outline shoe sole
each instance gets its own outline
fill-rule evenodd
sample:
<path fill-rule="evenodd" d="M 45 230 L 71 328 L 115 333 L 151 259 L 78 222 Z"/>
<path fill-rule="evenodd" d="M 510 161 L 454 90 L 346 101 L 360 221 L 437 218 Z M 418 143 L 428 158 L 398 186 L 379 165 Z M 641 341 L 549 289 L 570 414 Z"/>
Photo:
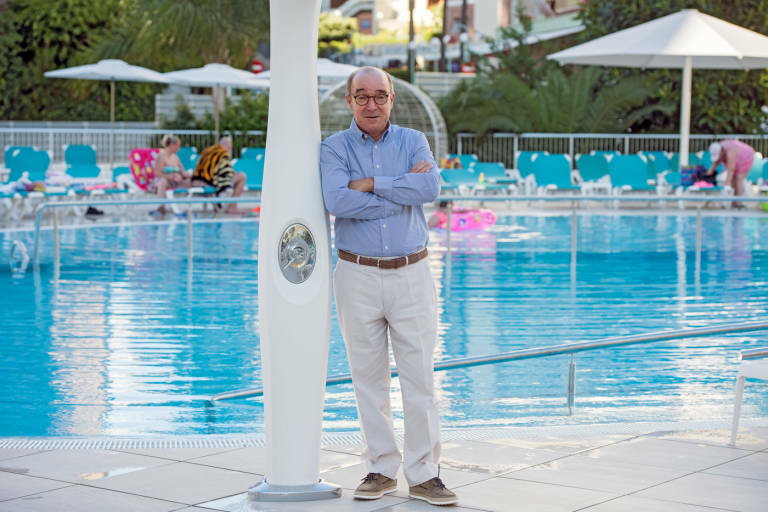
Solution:
<path fill-rule="evenodd" d="M 355 494 L 353 495 L 354 499 L 369 500 L 373 500 L 378 499 L 382 497 L 386 494 L 390 494 L 396 492 L 397 488 L 396 487 L 388 490 L 385 490 L 378 494 L 373 494 L 363 495 Z"/>
<path fill-rule="evenodd" d="M 458 498 L 454 498 L 453 500 L 449 501 L 433 501 L 428 498 L 424 496 L 416 495 L 409 493 L 409 497 L 412 498 L 422 500 L 432 505 L 441 506 L 454 505 L 458 503 Z"/>

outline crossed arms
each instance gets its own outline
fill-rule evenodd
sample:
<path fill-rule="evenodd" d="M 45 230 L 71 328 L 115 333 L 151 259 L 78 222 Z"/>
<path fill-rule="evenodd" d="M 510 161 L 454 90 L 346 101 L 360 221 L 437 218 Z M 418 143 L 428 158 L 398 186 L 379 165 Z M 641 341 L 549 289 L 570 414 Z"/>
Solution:
<path fill-rule="evenodd" d="M 401 213 L 404 207 L 420 205 L 434 200 L 439 193 L 439 172 L 431 157 L 428 146 L 425 139 L 423 147 L 419 147 L 415 153 L 413 160 L 417 161 L 410 170 L 398 176 L 374 176 L 350 181 L 349 164 L 334 149 L 324 144 L 321 149 L 321 165 L 323 196 L 327 208 L 335 217 L 366 220 L 383 218 Z"/>

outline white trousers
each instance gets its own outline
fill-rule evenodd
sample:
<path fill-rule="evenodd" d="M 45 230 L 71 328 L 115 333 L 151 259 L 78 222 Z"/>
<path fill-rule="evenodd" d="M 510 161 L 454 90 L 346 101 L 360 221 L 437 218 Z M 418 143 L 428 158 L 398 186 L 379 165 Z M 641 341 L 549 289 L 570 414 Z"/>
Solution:
<path fill-rule="evenodd" d="M 362 432 L 366 445 L 363 455 L 369 471 L 394 478 L 401 462 L 401 455 L 394 436 L 391 409 L 388 334 L 399 373 L 404 413 L 404 474 L 410 485 L 417 485 L 437 476 L 440 452 L 439 417 L 433 377 L 433 356 L 437 331 L 436 291 L 427 257 L 419 262 L 396 269 L 381 269 L 339 260 L 334 273 L 334 287 L 338 317 L 350 364 Z"/>

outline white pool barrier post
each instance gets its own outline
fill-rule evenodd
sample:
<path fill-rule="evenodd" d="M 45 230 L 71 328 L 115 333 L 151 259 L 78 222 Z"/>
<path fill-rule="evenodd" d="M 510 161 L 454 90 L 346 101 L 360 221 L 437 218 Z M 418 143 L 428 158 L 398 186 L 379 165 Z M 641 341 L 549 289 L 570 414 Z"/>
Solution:
<path fill-rule="evenodd" d="M 259 237 L 258 272 L 259 321 L 267 448 L 267 467 L 263 482 L 250 489 L 248 495 L 249 501 L 302 501 L 340 497 L 341 486 L 324 482 L 319 477 L 319 456 L 331 317 L 331 258 L 329 219 L 323 203 L 319 170 L 320 131 L 317 80 L 317 41 L 320 0 L 270 0 L 271 78 L 267 140 Z"/>

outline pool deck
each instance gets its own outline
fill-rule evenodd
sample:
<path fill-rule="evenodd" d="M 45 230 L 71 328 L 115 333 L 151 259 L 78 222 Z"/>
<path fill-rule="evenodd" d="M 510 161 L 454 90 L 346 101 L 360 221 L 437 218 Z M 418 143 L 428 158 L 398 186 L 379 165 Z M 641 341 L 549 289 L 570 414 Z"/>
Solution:
<path fill-rule="evenodd" d="M 483 430 L 445 431 L 440 476 L 459 496 L 459 506 L 444 508 L 456 511 L 682 511 L 768 511 L 768 421 L 745 421 L 735 446 L 729 446 L 729 429 L 644 431 L 642 424 L 629 425 L 620 432 L 587 425 L 571 430 L 520 427 L 507 436 L 482 435 Z M 404 512 L 441 509 L 407 497 L 407 485 L 400 474 L 398 492 L 373 501 L 355 501 L 352 492 L 366 471 L 359 457 L 361 446 L 354 434 L 329 443 L 325 436 L 320 458 L 321 478 L 342 485 L 342 498 L 315 502 L 247 504 L 246 490 L 261 480 L 267 466 L 264 446 L 216 446 L 176 437 L 175 446 L 142 448 L 137 442 L 108 442 L 109 449 L 47 448 L 38 440 L 0 439 L 0 511 L 107 511 L 111 512 L 176 511 L 379 511 Z"/>

